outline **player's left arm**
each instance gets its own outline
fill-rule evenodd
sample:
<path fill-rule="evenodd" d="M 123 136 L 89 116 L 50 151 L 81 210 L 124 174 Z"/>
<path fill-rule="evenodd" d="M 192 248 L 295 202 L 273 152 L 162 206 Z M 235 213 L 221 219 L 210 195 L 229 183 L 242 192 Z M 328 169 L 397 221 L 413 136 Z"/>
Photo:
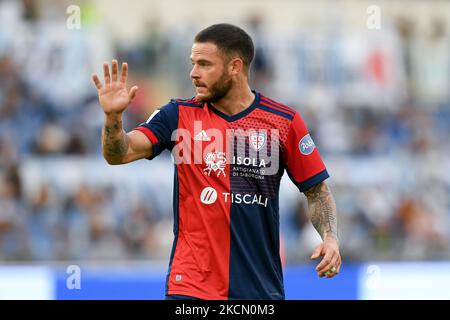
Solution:
<path fill-rule="evenodd" d="M 322 182 L 305 191 L 304 193 L 307 198 L 310 218 L 313 225 L 320 235 L 323 241 L 320 245 L 316 247 L 310 259 L 316 259 L 321 256 L 323 256 L 323 258 L 316 268 L 319 277 L 325 277 L 330 278 L 339 273 L 341 265 L 341 258 L 339 250 L 339 244 L 337 232 L 337 211 L 335 202 L 332 194 L 324 180 Z"/>

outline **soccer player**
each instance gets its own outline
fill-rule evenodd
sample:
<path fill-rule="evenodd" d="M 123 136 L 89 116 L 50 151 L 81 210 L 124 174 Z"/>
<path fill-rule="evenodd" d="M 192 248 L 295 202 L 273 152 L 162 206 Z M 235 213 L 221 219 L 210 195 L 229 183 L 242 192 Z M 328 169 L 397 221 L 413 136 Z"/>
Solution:
<path fill-rule="evenodd" d="M 282 175 L 286 171 L 293 182 L 307 197 L 311 221 L 323 240 L 312 254 L 311 259 L 323 257 L 316 269 L 319 276 L 331 278 L 340 272 L 341 262 L 337 232 L 336 206 L 332 195 L 324 180 L 330 176 L 299 112 L 251 89 L 249 85 L 249 70 L 254 54 L 254 46 L 251 38 L 244 30 L 229 24 L 215 24 L 196 34 L 191 51 L 192 70 L 190 75 L 197 94 L 191 99 L 174 99 L 154 112 L 146 122 L 127 133 L 122 129 L 122 115 L 139 88 L 126 89 L 128 66 L 123 62 L 120 76 L 117 60 L 112 60 L 112 74 L 107 63 L 103 64 L 104 74 L 104 85 L 95 74 L 93 80 L 98 90 L 99 100 L 105 114 L 102 136 L 103 156 L 109 164 L 123 164 L 140 159 L 153 159 L 165 149 L 171 150 L 175 164 L 174 195 L 174 241 L 166 281 L 166 298 L 229 299 L 285 299 L 280 251 L 279 222 L 279 188 Z"/>

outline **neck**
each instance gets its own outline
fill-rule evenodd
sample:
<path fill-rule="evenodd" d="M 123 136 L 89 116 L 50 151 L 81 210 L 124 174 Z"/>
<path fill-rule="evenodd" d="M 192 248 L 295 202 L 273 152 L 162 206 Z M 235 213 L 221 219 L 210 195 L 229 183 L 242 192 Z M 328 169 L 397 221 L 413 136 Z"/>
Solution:
<path fill-rule="evenodd" d="M 230 116 L 237 114 L 248 108 L 253 102 L 255 98 L 255 94 L 251 90 L 247 83 L 241 87 L 237 86 L 229 91 L 226 96 L 219 100 L 213 103 L 213 106 L 220 111 Z"/>

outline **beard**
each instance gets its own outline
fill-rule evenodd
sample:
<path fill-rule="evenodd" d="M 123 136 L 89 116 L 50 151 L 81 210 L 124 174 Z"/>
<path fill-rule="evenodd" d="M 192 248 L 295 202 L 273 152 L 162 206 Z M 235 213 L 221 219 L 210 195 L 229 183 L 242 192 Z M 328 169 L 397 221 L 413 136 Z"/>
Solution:
<path fill-rule="evenodd" d="M 220 100 L 227 95 L 230 90 L 232 87 L 232 81 L 231 77 L 230 77 L 225 74 L 223 74 L 209 89 L 210 93 L 208 95 L 201 97 L 196 97 L 196 100 L 203 103 L 212 103 L 216 102 Z"/>

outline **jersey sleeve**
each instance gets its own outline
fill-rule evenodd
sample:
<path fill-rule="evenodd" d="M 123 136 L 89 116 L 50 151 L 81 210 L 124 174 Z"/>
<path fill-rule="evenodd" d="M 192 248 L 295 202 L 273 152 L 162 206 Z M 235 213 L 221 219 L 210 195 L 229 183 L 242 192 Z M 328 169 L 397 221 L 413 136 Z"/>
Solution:
<path fill-rule="evenodd" d="M 290 178 L 300 191 L 304 192 L 315 185 L 323 181 L 329 177 L 329 175 L 318 151 L 312 139 L 304 122 L 299 113 L 296 113 L 293 119 L 292 119 L 285 143 L 283 153 L 283 161 Z"/>
<path fill-rule="evenodd" d="M 172 99 L 169 103 L 154 111 L 150 116 L 147 121 L 140 124 L 134 129 L 140 131 L 145 134 L 152 144 L 153 151 L 152 156 L 148 158 L 150 160 L 157 156 L 166 149 L 171 150 L 173 147 L 173 141 L 171 140 L 172 132 L 177 129 L 178 123 L 178 106 Z"/>

